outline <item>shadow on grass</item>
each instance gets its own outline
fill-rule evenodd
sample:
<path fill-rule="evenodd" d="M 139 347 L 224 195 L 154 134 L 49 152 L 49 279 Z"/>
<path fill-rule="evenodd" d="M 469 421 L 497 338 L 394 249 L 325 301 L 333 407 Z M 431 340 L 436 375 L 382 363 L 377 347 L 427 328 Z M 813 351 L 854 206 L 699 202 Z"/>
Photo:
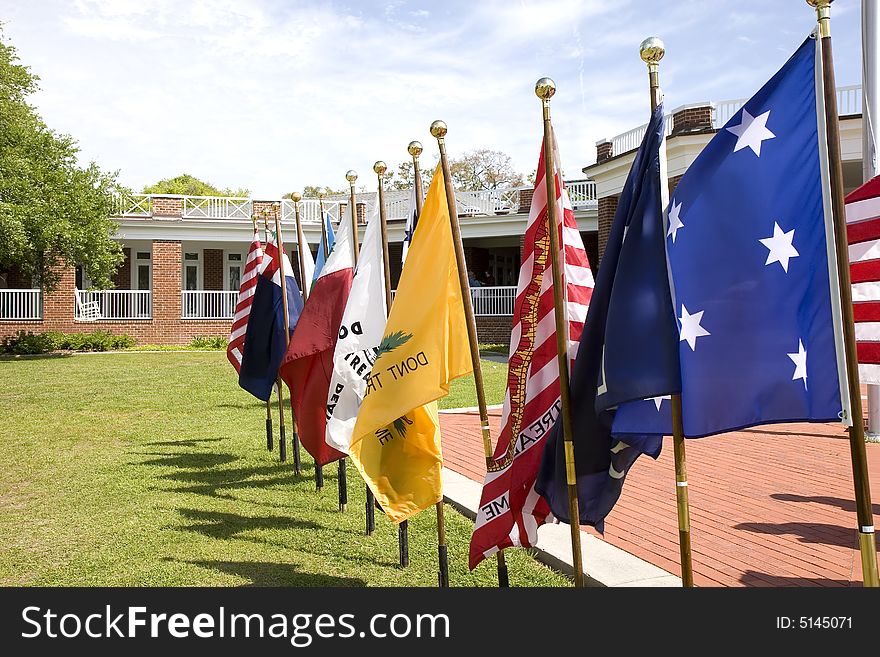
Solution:
<path fill-rule="evenodd" d="M 140 453 L 144 455 L 154 455 L 160 458 L 150 459 L 140 462 L 140 465 L 164 467 L 171 467 L 181 469 L 189 468 L 194 469 L 208 469 L 238 461 L 240 457 L 226 453 L 200 452 L 196 453 L 190 453 L 167 455 L 159 453 Z M 205 476 L 215 477 L 221 473 L 204 473 Z M 177 473 L 166 477 L 176 478 Z"/>
<path fill-rule="evenodd" d="M 320 525 L 311 521 L 299 520 L 284 516 L 245 516 L 233 513 L 207 511 L 196 509 L 181 508 L 177 510 L 184 518 L 193 522 L 193 524 L 174 527 L 177 531 L 193 531 L 212 538 L 221 539 L 231 539 L 244 532 L 260 530 L 287 530 L 291 529 L 308 530 L 314 530 L 325 529 Z"/>
<path fill-rule="evenodd" d="M 22 360 L 37 360 L 54 359 L 69 358 L 73 356 L 73 352 L 49 352 L 51 353 L 39 354 L 24 354 L 20 355 L 16 354 L 0 354 L 0 363 L 7 362 L 12 362 Z"/>
<path fill-rule="evenodd" d="M 220 442 L 224 440 L 223 438 L 203 438 L 199 439 L 187 439 L 167 441 L 158 441 L 142 443 L 145 446 L 157 446 L 180 447 L 196 447 L 203 443 L 209 443 Z"/>
<path fill-rule="evenodd" d="M 186 563 L 244 578 L 250 581 L 250 586 L 287 586 L 310 587 L 366 587 L 366 581 L 359 578 L 342 577 L 320 574 L 300 572 L 296 566 L 291 564 L 242 561 L 200 561 L 178 561 L 182 563 Z"/>

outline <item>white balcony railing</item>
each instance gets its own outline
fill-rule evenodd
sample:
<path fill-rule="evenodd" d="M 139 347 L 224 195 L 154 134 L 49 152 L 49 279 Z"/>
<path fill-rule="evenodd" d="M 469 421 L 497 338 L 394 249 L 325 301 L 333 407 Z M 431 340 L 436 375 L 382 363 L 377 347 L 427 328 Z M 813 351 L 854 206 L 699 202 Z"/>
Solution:
<path fill-rule="evenodd" d="M 151 290 L 113 290 L 91 291 L 75 290 L 75 319 L 83 321 L 151 319 Z"/>
<path fill-rule="evenodd" d="M 194 291 L 186 290 L 181 292 L 181 318 L 186 319 L 219 320 L 231 320 L 234 313 L 238 292 L 234 291 L 212 291 L 198 290 Z"/>
<path fill-rule="evenodd" d="M 862 113 L 862 88 L 860 84 L 837 87 L 837 94 L 838 114 L 843 117 Z M 612 155 L 618 155 L 635 150 L 639 147 L 648 124 L 644 124 L 611 138 L 612 146 Z M 742 107 L 748 99 L 736 99 L 719 101 L 712 103 L 714 107 L 712 127 L 717 130 L 723 127 Z M 672 115 L 668 114 L 666 118 L 666 133 L 668 137 L 671 133 L 673 128 Z"/>
<path fill-rule="evenodd" d="M 40 289 L 0 289 L 0 320 L 42 320 L 42 295 Z"/>
<path fill-rule="evenodd" d="M 516 286 L 488 286 L 471 288 L 471 298 L 475 316 L 512 316 L 516 294 Z M 392 290 L 392 303 L 396 295 L 396 290 Z"/>
<path fill-rule="evenodd" d="M 219 197 L 205 197 L 183 196 L 182 201 L 182 218 L 222 218 L 250 220 L 252 215 L 252 203 L 250 198 Z"/>

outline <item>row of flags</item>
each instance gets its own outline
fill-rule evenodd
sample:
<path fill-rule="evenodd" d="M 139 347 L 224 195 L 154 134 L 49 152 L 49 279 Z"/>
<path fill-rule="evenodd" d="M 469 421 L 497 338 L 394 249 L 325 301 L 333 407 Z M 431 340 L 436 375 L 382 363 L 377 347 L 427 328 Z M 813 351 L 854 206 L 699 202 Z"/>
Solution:
<path fill-rule="evenodd" d="M 558 164 L 557 144 L 542 144 L 516 294 L 501 430 L 487 471 L 470 547 L 469 567 L 510 546 L 534 546 L 539 525 L 554 519 L 571 522 L 568 509 L 547 204 L 555 202 L 562 269 L 564 329 L 571 375 L 572 423 L 580 523 L 601 527 L 620 495 L 626 475 L 640 454 L 658 457 L 664 436 L 672 433 L 672 397 L 680 395 L 684 434 L 693 439 L 770 422 L 850 420 L 836 261 L 831 219 L 819 43 L 814 34 L 806 39 L 780 71 L 718 131 L 669 196 L 665 167 L 665 125 L 662 102 L 654 111 L 618 203 L 596 284 L 558 167 L 552 173 L 553 199 L 546 197 L 544 149 L 552 149 Z M 270 239 L 261 266 L 258 236 L 249 254 L 230 341 L 230 357 L 243 387 L 264 400 L 278 374 L 288 384 L 301 442 L 321 466 L 348 455 L 390 519 L 398 523 L 442 500 L 442 456 L 437 400 L 448 393 L 450 382 L 473 371 L 442 168 L 437 166 L 420 215 L 413 210 L 407 220 L 403 268 L 394 302 L 388 309 L 379 216 L 370 217 L 356 267 L 351 223 L 342 221 L 325 261 L 320 247 L 312 285 L 304 306 L 294 279 L 288 276 L 291 345 L 278 352 L 279 260 L 290 275 L 290 264 Z M 864 283 L 865 297 L 856 296 L 862 352 L 880 364 L 880 255 L 880 185 L 851 198 L 850 247 L 855 285 Z M 312 258 L 299 229 L 299 255 Z M 328 216 L 323 218 L 328 244 L 334 237 Z"/>

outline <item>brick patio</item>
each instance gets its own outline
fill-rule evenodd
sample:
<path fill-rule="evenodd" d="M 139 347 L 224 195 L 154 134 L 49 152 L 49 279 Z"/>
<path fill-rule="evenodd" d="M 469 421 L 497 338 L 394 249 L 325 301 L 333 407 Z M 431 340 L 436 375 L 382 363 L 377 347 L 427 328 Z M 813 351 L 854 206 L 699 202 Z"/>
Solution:
<path fill-rule="evenodd" d="M 687 442 L 687 451 L 695 583 L 699 586 L 847 586 L 861 584 L 861 563 L 857 547 L 856 522 L 848 437 L 841 426 L 829 424 L 788 424 L 768 426 Z M 657 461 L 642 456 L 629 473 L 622 497 L 606 521 L 605 540 L 672 573 L 679 574 L 677 520 L 671 438 Z M 485 470 L 477 413 L 441 414 L 445 466 L 476 481 L 482 482 Z M 875 516 L 880 515 L 880 444 L 867 444 Z M 497 436 L 501 410 L 489 411 L 493 434 Z"/>

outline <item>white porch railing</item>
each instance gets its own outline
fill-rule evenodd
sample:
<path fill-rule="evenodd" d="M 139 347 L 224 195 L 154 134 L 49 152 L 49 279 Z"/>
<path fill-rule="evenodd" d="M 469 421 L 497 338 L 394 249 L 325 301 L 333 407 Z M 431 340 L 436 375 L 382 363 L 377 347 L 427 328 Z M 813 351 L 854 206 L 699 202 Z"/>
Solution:
<path fill-rule="evenodd" d="M 40 289 L 0 289 L 0 320 L 42 320 L 42 295 Z"/>
<path fill-rule="evenodd" d="M 837 87 L 837 93 L 838 115 L 847 116 L 862 113 L 862 89 L 861 84 Z M 611 138 L 612 146 L 612 155 L 618 155 L 638 149 L 648 124 L 644 124 Z M 713 128 L 717 130 L 723 127 L 742 107 L 748 99 L 741 98 L 714 102 L 713 121 Z M 666 135 L 670 135 L 673 127 L 672 114 L 666 116 Z"/>
<path fill-rule="evenodd" d="M 229 320 L 233 318 L 238 292 L 234 291 L 224 291 L 186 290 L 181 292 L 181 315 L 183 319 Z"/>
<path fill-rule="evenodd" d="M 252 213 L 252 203 L 250 198 L 221 197 L 204 197 L 184 196 L 182 200 L 182 218 L 208 218 L 251 219 Z"/>
<path fill-rule="evenodd" d="M 471 297 L 475 316 L 512 316 L 516 294 L 516 286 L 471 287 Z M 396 295 L 396 290 L 392 290 L 392 303 Z"/>
<path fill-rule="evenodd" d="M 146 319 L 151 319 L 151 290 L 111 290 L 91 291 L 75 290 L 75 319 L 83 321 Z"/>

